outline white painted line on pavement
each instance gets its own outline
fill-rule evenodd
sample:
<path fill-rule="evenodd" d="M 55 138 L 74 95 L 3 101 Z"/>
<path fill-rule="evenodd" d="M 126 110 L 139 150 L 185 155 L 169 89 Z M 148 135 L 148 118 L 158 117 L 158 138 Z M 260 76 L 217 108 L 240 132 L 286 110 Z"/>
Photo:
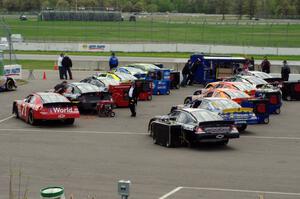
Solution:
<path fill-rule="evenodd" d="M 14 117 L 14 115 L 12 115 L 8 117 L 1 120 L 0 119 L 0 123 L 4 122 Z"/>
<path fill-rule="evenodd" d="M 243 135 L 239 138 L 243 138 L 258 139 L 271 139 L 286 140 L 300 140 L 300 137 L 284 137 L 268 136 L 243 136 Z"/>
<path fill-rule="evenodd" d="M 234 192 L 247 193 L 264 194 L 278 195 L 295 196 L 300 196 L 300 193 L 286 192 L 265 191 L 257 190 L 252 190 L 234 189 L 227 189 L 219 188 L 201 187 L 185 187 L 179 186 L 181 187 L 177 187 L 171 191 L 164 195 L 159 198 L 160 199 L 165 199 L 179 191 L 183 189 L 198 190 L 209 191 L 213 191 L 230 192 Z"/>
<path fill-rule="evenodd" d="M 0 129 L 0 132 L 3 131 L 5 132 L 6 131 L 18 133 L 19 132 L 34 133 L 43 132 L 41 133 L 45 132 L 54 133 L 52 132 L 59 133 L 64 133 L 81 134 L 109 134 L 126 135 L 148 135 L 147 133 L 143 133 L 129 132 L 107 132 L 89 131 L 80 131 L 66 130 L 48 129 L 32 129 L 28 128 L 30 129 Z"/>
<path fill-rule="evenodd" d="M 183 188 L 184 187 L 178 187 L 176 188 L 171 191 L 160 197 L 158 198 L 161 199 L 165 199 L 174 194 Z"/>

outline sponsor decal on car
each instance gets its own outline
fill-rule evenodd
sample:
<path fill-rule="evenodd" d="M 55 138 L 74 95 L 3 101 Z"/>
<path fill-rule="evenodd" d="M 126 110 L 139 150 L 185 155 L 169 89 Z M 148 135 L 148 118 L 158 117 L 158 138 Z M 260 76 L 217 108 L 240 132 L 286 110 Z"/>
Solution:
<path fill-rule="evenodd" d="M 59 107 L 55 107 L 51 109 L 50 108 L 51 112 L 56 113 L 73 113 L 73 111 L 72 107 L 61 108 Z"/>

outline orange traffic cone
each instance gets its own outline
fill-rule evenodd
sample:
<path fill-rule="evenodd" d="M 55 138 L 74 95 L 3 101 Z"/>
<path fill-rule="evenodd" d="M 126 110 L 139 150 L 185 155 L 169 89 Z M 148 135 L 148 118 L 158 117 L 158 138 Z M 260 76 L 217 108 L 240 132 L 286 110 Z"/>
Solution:
<path fill-rule="evenodd" d="M 46 74 L 46 72 L 43 72 L 43 80 L 46 80 L 47 79 Z"/>
<path fill-rule="evenodd" d="M 58 65 L 56 64 L 54 64 L 54 70 L 58 70 Z"/>

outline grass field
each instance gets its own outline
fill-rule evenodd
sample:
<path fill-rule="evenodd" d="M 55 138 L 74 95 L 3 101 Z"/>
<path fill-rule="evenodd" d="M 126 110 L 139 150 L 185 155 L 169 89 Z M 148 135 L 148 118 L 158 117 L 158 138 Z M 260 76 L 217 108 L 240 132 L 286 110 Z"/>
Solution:
<path fill-rule="evenodd" d="M 184 23 L 170 20 L 162 21 L 142 20 L 135 22 L 103 22 L 53 21 L 39 21 L 35 19 L 31 19 L 27 21 L 21 21 L 17 19 L 10 18 L 6 18 L 5 21 L 11 29 L 12 33 L 21 33 L 27 41 L 34 41 L 49 42 L 53 41 L 74 42 L 117 42 L 121 43 L 126 42 L 161 42 L 172 43 L 225 44 L 255 46 L 290 47 L 300 47 L 300 24 L 286 24 L 260 23 L 254 22 L 250 23 L 222 24 L 204 23 Z"/>

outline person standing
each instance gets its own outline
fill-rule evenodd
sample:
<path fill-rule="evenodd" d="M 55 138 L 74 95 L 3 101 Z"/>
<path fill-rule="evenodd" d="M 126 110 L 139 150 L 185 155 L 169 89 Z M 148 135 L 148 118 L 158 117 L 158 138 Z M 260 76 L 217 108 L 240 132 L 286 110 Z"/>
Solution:
<path fill-rule="evenodd" d="M 270 69 L 271 65 L 266 56 L 265 55 L 264 59 L 261 64 L 261 68 L 262 72 L 268 73 L 269 74 L 270 73 Z"/>
<path fill-rule="evenodd" d="M 251 57 L 250 60 L 249 70 L 252 71 L 256 70 L 255 69 L 255 62 L 254 57 Z"/>
<path fill-rule="evenodd" d="M 64 81 L 58 84 L 54 87 L 54 92 L 57 93 L 61 94 L 65 93 L 65 92 L 67 88 L 68 82 L 66 81 Z"/>
<path fill-rule="evenodd" d="M 185 65 L 182 70 L 182 73 L 183 79 L 181 83 L 181 86 L 184 87 L 187 85 L 188 75 L 190 75 L 190 68 L 191 62 L 189 59 L 188 61 Z"/>
<path fill-rule="evenodd" d="M 283 81 L 287 81 L 289 80 L 290 68 L 288 65 L 286 60 L 284 60 L 283 63 L 283 67 L 281 69 L 281 77 Z"/>
<path fill-rule="evenodd" d="M 109 60 L 109 64 L 110 70 L 112 70 L 116 68 L 117 66 L 118 68 L 118 58 L 116 57 L 114 52 L 113 52 Z"/>
<path fill-rule="evenodd" d="M 201 60 L 198 58 L 194 63 L 190 64 L 190 72 L 188 76 L 188 85 L 191 85 L 192 86 L 194 82 L 194 78 L 197 70 L 197 68 L 201 66 Z"/>
<path fill-rule="evenodd" d="M 64 79 L 64 73 L 65 75 L 64 69 L 62 65 L 62 62 L 64 55 L 65 54 L 61 53 L 58 58 L 57 63 L 59 71 L 59 74 L 60 80 Z"/>
<path fill-rule="evenodd" d="M 71 80 L 73 79 L 72 74 L 71 67 L 72 69 L 72 60 L 68 57 L 70 56 L 65 55 L 62 61 L 62 65 L 64 69 L 65 78 L 67 79 L 67 72 L 69 75 L 70 80 Z"/>
<path fill-rule="evenodd" d="M 136 85 L 135 87 L 135 82 L 133 82 L 132 81 L 131 86 L 128 93 L 129 101 L 129 106 L 131 113 L 131 117 L 136 117 L 136 107 L 138 95 Z"/>

